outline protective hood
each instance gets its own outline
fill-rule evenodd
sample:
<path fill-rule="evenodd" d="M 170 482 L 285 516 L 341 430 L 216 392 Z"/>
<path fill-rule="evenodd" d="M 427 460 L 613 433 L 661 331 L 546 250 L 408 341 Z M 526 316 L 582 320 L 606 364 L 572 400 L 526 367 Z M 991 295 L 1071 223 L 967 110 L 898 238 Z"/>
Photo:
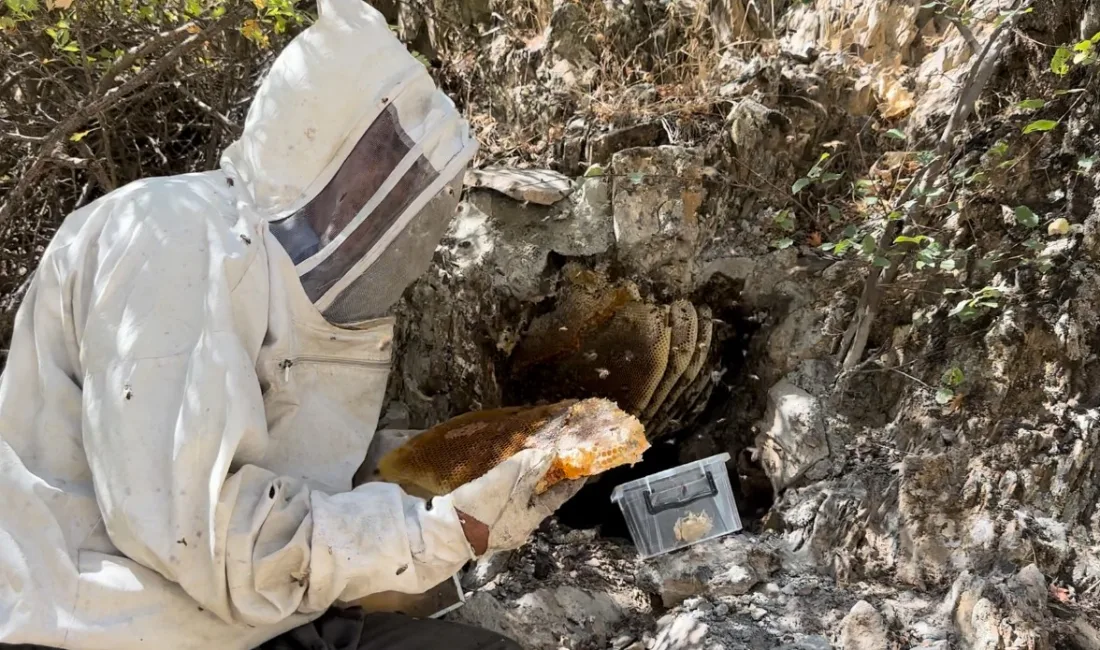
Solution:
<path fill-rule="evenodd" d="M 225 151 L 221 167 L 238 183 L 254 209 L 269 221 L 271 230 L 293 260 L 306 293 L 331 322 L 346 324 L 383 315 L 411 281 L 424 272 L 457 204 L 464 170 L 477 146 L 455 105 L 437 88 L 424 66 L 394 37 L 381 14 L 361 0 L 319 0 L 317 21 L 283 49 L 264 79 L 249 110 L 241 138 Z"/>

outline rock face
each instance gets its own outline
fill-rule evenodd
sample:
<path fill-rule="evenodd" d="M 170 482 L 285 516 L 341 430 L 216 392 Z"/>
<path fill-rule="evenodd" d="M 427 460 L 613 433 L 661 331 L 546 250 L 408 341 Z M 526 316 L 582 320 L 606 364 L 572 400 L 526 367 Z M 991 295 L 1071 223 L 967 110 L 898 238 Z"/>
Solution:
<path fill-rule="evenodd" d="M 703 183 L 703 158 L 701 150 L 678 147 L 664 147 L 627 149 L 613 155 L 611 167 L 614 177 L 611 200 L 614 222 L 614 231 L 619 259 L 629 268 L 682 291 L 689 288 L 693 273 L 693 262 L 700 235 L 700 209 L 705 198 Z"/>

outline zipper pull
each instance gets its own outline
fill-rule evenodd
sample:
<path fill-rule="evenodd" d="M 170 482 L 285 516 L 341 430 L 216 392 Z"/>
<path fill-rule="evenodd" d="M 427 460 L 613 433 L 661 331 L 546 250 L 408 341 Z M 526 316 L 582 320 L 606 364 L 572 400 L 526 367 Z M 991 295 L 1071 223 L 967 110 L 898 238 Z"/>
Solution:
<path fill-rule="evenodd" d="M 285 359 L 280 363 L 280 367 L 284 370 L 284 382 L 288 384 L 290 377 L 290 369 L 294 362 L 290 359 Z"/>

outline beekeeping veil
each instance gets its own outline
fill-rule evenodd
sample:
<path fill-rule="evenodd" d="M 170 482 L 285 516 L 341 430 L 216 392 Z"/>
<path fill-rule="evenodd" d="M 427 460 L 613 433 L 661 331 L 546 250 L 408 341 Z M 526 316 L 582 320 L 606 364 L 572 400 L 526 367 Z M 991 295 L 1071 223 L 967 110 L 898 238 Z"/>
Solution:
<path fill-rule="evenodd" d="M 412 280 L 425 271 L 457 205 L 464 169 L 477 148 L 454 104 L 437 88 L 423 65 L 393 36 L 382 15 L 361 0 L 319 0 L 318 21 L 293 40 L 278 56 L 251 104 L 241 138 L 226 150 L 221 166 L 249 194 L 252 205 L 269 221 L 271 230 L 293 260 L 307 295 L 332 323 L 349 324 L 384 314 Z"/>

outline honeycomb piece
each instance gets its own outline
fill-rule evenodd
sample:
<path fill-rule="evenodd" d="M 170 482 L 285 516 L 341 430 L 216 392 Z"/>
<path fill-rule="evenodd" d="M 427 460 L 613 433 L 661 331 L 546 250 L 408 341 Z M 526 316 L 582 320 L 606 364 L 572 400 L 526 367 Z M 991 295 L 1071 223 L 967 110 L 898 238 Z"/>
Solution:
<path fill-rule="evenodd" d="M 695 355 L 698 332 L 698 321 L 696 309 L 688 300 L 678 300 L 670 307 L 670 344 L 669 359 L 663 376 L 642 416 L 643 421 L 647 421 L 655 415 L 673 390 Z"/>
<path fill-rule="evenodd" d="M 554 311 L 536 318 L 531 324 L 523 339 L 517 346 L 512 357 L 512 368 L 519 371 L 575 353 L 581 346 L 583 341 L 608 322 L 624 306 L 637 300 L 637 288 L 630 284 L 610 286 L 602 275 L 568 264 L 564 270 L 566 279 L 561 296 Z"/>
<path fill-rule="evenodd" d="M 705 365 L 710 352 L 714 326 L 711 309 L 705 305 L 697 306 L 698 334 L 691 361 L 674 388 L 650 423 L 650 438 L 654 439 L 671 432 L 675 424 L 674 414 L 679 415 L 685 413 L 691 405 L 682 402 L 690 402 L 691 398 L 685 399 L 685 395 L 698 378 Z"/>
<path fill-rule="evenodd" d="M 483 475 L 504 460 L 527 448 L 553 449 L 554 461 L 536 491 L 542 492 L 561 481 L 595 475 L 620 465 L 638 462 L 648 446 L 641 423 L 605 399 L 589 399 L 581 401 L 570 400 L 544 406 L 503 408 L 465 414 L 429 429 L 383 457 L 379 464 L 379 472 L 383 479 L 403 486 L 412 493 L 426 496 L 447 494 L 456 488 Z"/>

